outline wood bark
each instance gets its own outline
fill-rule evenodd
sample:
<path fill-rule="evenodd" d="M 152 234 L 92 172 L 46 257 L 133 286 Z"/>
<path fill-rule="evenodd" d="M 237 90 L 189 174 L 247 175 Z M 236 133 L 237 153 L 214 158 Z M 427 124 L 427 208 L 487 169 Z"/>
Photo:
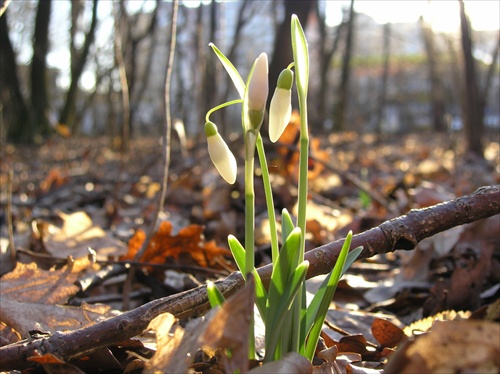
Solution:
<path fill-rule="evenodd" d="M 441 78 L 442 74 L 440 71 L 438 53 L 436 49 L 434 38 L 434 34 L 430 25 L 426 24 L 422 16 L 420 17 L 419 22 L 424 42 L 427 58 L 428 75 L 430 86 L 430 96 L 432 112 L 432 129 L 437 132 L 442 132 L 446 131 L 445 116 L 445 99 L 444 90 Z"/>
<path fill-rule="evenodd" d="M 86 34 L 84 44 L 80 52 L 74 48 L 74 40 L 71 41 L 71 81 L 70 86 L 66 94 L 66 99 L 59 116 L 59 123 L 67 125 L 72 128 L 74 133 L 76 132 L 74 121 L 75 115 L 75 105 L 78 88 L 78 82 L 83 72 L 87 59 L 91 44 L 93 43 L 95 36 L 95 32 L 97 24 L 97 12 L 98 0 L 93 0 L 93 5 L 91 22 L 89 30 Z M 75 3 L 75 8 L 78 8 L 78 3 Z M 74 23 L 77 19 L 72 19 Z M 75 32 L 73 29 L 72 34 Z M 73 28 L 76 25 L 72 25 Z"/>
<path fill-rule="evenodd" d="M 29 141 L 31 136 L 31 131 L 29 131 L 30 121 L 29 115 L 30 110 L 21 92 L 21 87 L 17 71 L 16 57 L 10 40 L 7 19 L 9 12 L 5 12 L 0 18 L 0 66 L 1 92 L 0 90 L 1 104 L 1 110 L 6 129 L 0 129 L 7 132 L 7 140 L 17 142 Z"/>
<path fill-rule="evenodd" d="M 161 314 L 168 312 L 180 319 L 202 315 L 210 308 L 205 285 L 175 295 L 155 300 L 135 309 L 91 326 L 65 333 L 57 332 L 48 338 L 31 339 L 8 345 L 0 348 L 0 371 L 19 370 L 34 366 L 29 357 L 50 353 L 65 361 L 95 352 L 99 350 L 140 334 L 145 330 L 152 319 Z M 368 258 L 378 254 L 391 252 L 397 250 L 411 250 L 422 240 L 451 228 L 500 214 L 500 185 L 479 188 L 474 193 L 440 204 L 428 208 L 411 210 L 408 214 L 385 222 L 379 226 L 365 232 L 353 236 L 351 247 L 364 246 L 360 258 Z M 307 278 L 328 273 L 335 265 L 344 240 L 340 239 L 307 252 L 305 257 L 310 263 Z M 240 272 L 235 272 L 215 284 L 227 298 L 245 285 Z M 271 264 L 257 269 L 265 285 L 269 284 L 272 268 Z"/>
<path fill-rule="evenodd" d="M 465 85 L 464 100 L 465 105 L 464 110 L 464 125 L 468 152 L 480 158 L 484 158 L 482 138 L 484 130 L 484 125 L 483 120 L 484 114 L 479 92 L 476 66 L 472 51 L 473 48 L 472 43 L 471 29 L 468 17 L 466 15 L 463 1 L 459 0 L 462 50 L 464 62 Z"/>
<path fill-rule="evenodd" d="M 349 90 L 349 84 L 351 73 L 351 60 L 353 49 L 353 40 L 355 16 L 354 5 L 354 0 L 351 0 L 349 15 L 349 19 L 347 24 L 346 41 L 344 54 L 342 64 L 342 68 L 340 84 L 338 90 L 338 98 L 333 109 L 333 121 L 334 129 L 338 131 L 343 131 L 345 127 L 345 114 L 347 109 Z"/>
<path fill-rule="evenodd" d="M 50 131 L 49 121 L 47 112 L 49 104 L 47 81 L 47 69 L 46 58 L 49 46 L 49 27 L 52 5 L 52 0 L 39 0 L 35 24 L 33 43 L 33 56 L 31 66 L 31 100 L 34 110 L 35 131 L 37 135 L 47 136 Z"/>
<path fill-rule="evenodd" d="M 346 19 L 334 29 L 333 41 L 328 35 L 328 32 L 326 24 L 326 16 L 321 14 L 318 1 L 316 8 L 316 14 L 318 21 L 318 28 L 320 35 L 319 54 L 320 62 L 319 60 L 320 68 L 319 75 L 320 79 L 319 86 L 320 84 L 317 102 L 317 109 L 316 120 L 323 125 L 326 123 L 327 115 L 327 93 L 330 88 L 329 72 L 332 59 L 338 48 L 340 39 L 346 24 Z M 327 130 L 325 127 L 323 130 Z"/>
<path fill-rule="evenodd" d="M 382 123 L 383 119 L 384 109 L 386 105 L 387 97 L 387 86 L 389 75 L 389 68 L 391 49 L 391 23 L 386 23 L 383 27 L 383 67 L 380 85 L 380 90 L 379 94 L 376 114 L 375 129 L 376 134 L 379 135 L 382 133 Z"/>

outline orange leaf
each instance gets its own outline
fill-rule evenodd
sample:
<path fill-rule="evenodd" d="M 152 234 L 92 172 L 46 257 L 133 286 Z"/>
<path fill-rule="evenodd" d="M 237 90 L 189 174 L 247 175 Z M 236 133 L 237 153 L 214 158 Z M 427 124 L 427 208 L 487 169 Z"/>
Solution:
<path fill-rule="evenodd" d="M 168 262 L 169 260 L 179 264 L 193 265 L 194 264 L 205 267 L 215 267 L 217 263 L 215 258 L 225 256 L 230 256 L 229 250 L 216 246 L 214 241 L 204 242 L 203 227 L 198 225 L 193 224 L 181 229 L 177 235 L 172 235 L 172 224 L 167 221 L 161 223 L 157 231 L 151 240 L 148 247 L 139 261 L 147 263 L 162 264 Z M 141 247 L 147 235 L 142 230 L 138 230 L 134 236 L 130 239 L 128 253 L 124 256 L 119 257 L 122 260 L 132 260 Z"/>
<path fill-rule="evenodd" d="M 397 345 L 404 337 L 405 339 L 405 334 L 402 329 L 401 329 L 392 323 L 386 320 L 378 318 L 375 318 L 372 324 L 372 333 L 375 338 L 379 342 L 382 347 L 393 347 Z"/>

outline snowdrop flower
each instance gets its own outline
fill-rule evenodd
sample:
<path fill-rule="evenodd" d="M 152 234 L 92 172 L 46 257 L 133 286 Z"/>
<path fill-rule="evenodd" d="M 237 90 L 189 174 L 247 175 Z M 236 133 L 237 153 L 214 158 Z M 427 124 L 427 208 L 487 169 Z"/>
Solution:
<path fill-rule="evenodd" d="M 224 180 L 230 184 L 234 184 L 236 179 L 237 169 L 236 159 L 224 140 L 218 132 L 216 125 L 213 122 L 207 121 L 204 128 L 207 138 L 208 150 L 210 157 L 214 165 Z"/>
<path fill-rule="evenodd" d="M 255 130 L 259 129 L 263 121 L 265 108 L 269 90 L 268 83 L 268 59 L 266 53 L 261 53 L 255 61 L 248 87 L 248 114 L 252 128 Z"/>
<path fill-rule="evenodd" d="M 275 91 L 270 104 L 269 121 L 269 137 L 272 142 L 276 142 L 282 134 L 286 127 L 290 121 L 292 111 L 291 100 L 291 90 L 293 82 L 293 72 L 289 69 L 285 69 L 280 73 Z"/>

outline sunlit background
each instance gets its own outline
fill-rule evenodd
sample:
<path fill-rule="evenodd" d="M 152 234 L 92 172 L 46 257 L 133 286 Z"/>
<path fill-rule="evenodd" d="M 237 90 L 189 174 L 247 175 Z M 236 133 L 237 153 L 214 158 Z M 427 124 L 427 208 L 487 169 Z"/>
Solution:
<path fill-rule="evenodd" d="M 362 104 L 357 103 L 352 105 L 366 105 L 377 92 L 377 77 L 381 75 L 383 47 L 382 37 L 384 25 L 390 24 L 392 29 L 391 52 L 394 56 L 394 68 L 406 70 L 403 75 L 415 75 L 407 69 L 419 69 L 419 75 L 425 67 L 425 49 L 419 22 L 420 17 L 434 30 L 438 47 L 443 54 L 450 54 L 449 45 L 453 44 L 459 48 L 460 31 L 459 8 L 457 0 L 435 0 L 395 1 L 355 0 L 354 9 L 357 14 L 354 46 L 356 58 L 364 64 L 354 74 Z M 91 53 L 78 85 L 85 94 L 95 92 L 105 96 L 109 90 L 120 93 L 113 50 L 114 36 L 113 1 L 98 1 L 98 21 L 95 40 L 91 48 Z M 255 6 L 252 18 L 244 28 L 243 45 L 238 46 L 236 65 L 244 75 L 257 50 L 273 54 L 274 30 L 284 16 L 282 3 L 262 0 L 261 5 Z M 70 72 L 70 44 L 71 1 L 53 1 L 49 35 L 50 45 L 47 60 L 58 94 L 68 88 L 71 81 Z M 180 20 L 176 77 L 173 83 L 183 81 L 185 102 L 193 101 L 193 90 L 198 88 L 201 71 L 197 73 L 199 78 L 192 78 L 196 63 L 196 48 L 192 42 L 195 33 L 196 13 L 201 5 L 207 10 L 211 1 L 186 0 L 181 2 Z M 464 4 L 476 37 L 473 53 L 476 59 L 487 66 L 493 61 L 495 30 L 500 30 L 500 1 L 464 0 Z M 32 57 L 32 33 L 37 1 L 11 2 L 10 35 L 20 66 L 28 66 Z M 156 43 L 153 78 L 148 87 L 148 109 L 141 109 L 141 113 L 155 113 L 161 106 L 161 79 L 156 78 L 164 75 L 169 27 L 168 13 L 171 5 L 168 1 L 160 3 Z M 328 43 L 332 43 L 336 27 L 342 22 L 351 1 L 317 0 L 322 20 L 312 19 L 306 30 L 312 54 L 317 53 L 319 46 L 318 22 L 324 22 L 328 28 Z M 221 1 L 218 5 L 218 46 L 225 51 L 231 48 L 240 1 Z M 156 0 L 132 0 L 124 2 L 129 19 L 142 18 L 145 22 L 156 6 Z M 75 42 L 78 48 L 83 44 L 84 33 L 90 23 L 91 1 L 85 3 L 85 10 L 79 22 Z M 331 86 L 337 84 L 340 60 L 344 48 L 341 41 L 341 47 L 331 64 L 335 67 L 330 74 Z M 113 72 L 99 80 L 99 72 L 108 69 Z M 311 84 L 319 86 L 318 78 L 312 73 Z M 208 12 L 205 12 L 204 27 L 208 27 Z M 192 118 L 186 122 L 196 124 L 199 118 Z M 153 121 L 154 114 L 150 114 L 146 122 Z M 364 113 L 365 118 L 370 117 L 369 113 Z M 367 59 L 375 59 L 370 64 Z M 425 91 L 425 86 L 417 89 Z M 453 92 L 455 88 L 446 88 Z M 318 59 L 313 58 L 313 65 Z M 189 117 L 192 111 L 185 114 Z"/>

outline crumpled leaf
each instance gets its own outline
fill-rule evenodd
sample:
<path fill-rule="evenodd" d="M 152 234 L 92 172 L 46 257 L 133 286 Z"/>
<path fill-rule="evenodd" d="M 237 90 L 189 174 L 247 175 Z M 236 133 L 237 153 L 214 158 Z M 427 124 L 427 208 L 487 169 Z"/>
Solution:
<path fill-rule="evenodd" d="M 405 337 L 404 331 L 389 321 L 379 318 L 375 318 L 372 324 L 372 328 L 371 328 L 373 336 L 375 337 L 382 347 L 393 347 L 400 343 Z"/>
<path fill-rule="evenodd" d="M 176 324 L 175 318 L 168 314 L 163 314 L 157 317 L 150 323 L 149 328 L 157 332 L 157 351 L 151 360 L 147 363 L 145 373 L 185 373 L 189 366 L 219 367 L 225 369 L 227 373 L 232 373 L 239 369 L 242 374 L 248 371 L 248 344 L 249 322 L 254 310 L 253 306 L 255 293 L 253 281 L 227 300 L 220 309 L 213 309 L 203 318 L 191 320 L 184 329 Z M 203 348 L 202 355 L 214 355 L 207 358 L 208 364 L 197 362 L 193 363 L 193 359 L 198 348 Z M 225 354 L 226 350 L 231 352 L 231 357 Z"/>
<path fill-rule="evenodd" d="M 156 332 L 157 350 L 153 357 L 148 361 L 144 372 L 147 373 L 161 372 L 161 370 L 167 368 L 180 344 L 184 334 L 184 329 L 178 325 L 174 326 L 176 319 L 171 313 L 164 313 L 154 318 L 150 323 L 148 329 L 152 329 Z M 184 369 L 189 365 L 190 357 L 186 355 L 184 358 Z"/>
<path fill-rule="evenodd" d="M 233 373 L 237 371 L 244 373 L 248 371 L 248 354 L 249 332 L 250 321 L 253 317 L 254 311 L 255 285 L 253 281 L 248 281 L 244 288 L 225 302 L 220 310 L 215 314 L 207 328 L 199 340 L 201 347 L 209 347 L 213 349 L 220 349 L 231 352 L 228 356 L 224 359 L 224 366 L 227 373 Z"/>
<path fill-rule="evenodd" d="M 14 270 L 6 274 L 1 278 L 0 287 L 0 293 L 2 296 L 2 301 L 6 299 L 14 300 L 22 302 L 27 302 L 45 304 L 63 304 L 67 302 L 70 297 L 75 295 L 79 291 L 79 287 L 74 284 L 81 272 L 91 266 L 91 262 L 88 257 L 84 257 L 75 260 L 59 269 L 44 270 L 39 268 L 36 263 L 23 264 L 18 262 Z"/>
<path fill-rule="evenodd" d="M 67 214 L 60 212 L 59 215 L 64 222 L 61 228 L 49 223 L 42 221 L 37 222 L 38 232 L 36 234 L 42 242 L 46 251 L 50 254 L 57 258 L 64 258 L 71 256 L 75 258 L 85 256 L 88 252 L 89 247 L 96 251 L 98 260 L 106 260 L 111 256 L 117 256 L 125 253 L 126 249 L 125 245 L 121 242 L 113 238 L 110 233 L 106 233 L 103 229 L 94 225 L 90 217 L 84 212 L 76 212 L 71 214 Z"/>
<path fill-rule="evenodd" d="M 402 346 L 391 358 L 385 370 L 385 374 L 398 373 L 398 374 L 424 372 L 429 373 L 433 372 L 452 373 L 462 372 L 477 373 L 498 373 L 500 369 L 500 324 L 482 321 L 464 320 L 455 321 L 439 321 L 434 324 L 431 332 L 424 334 Z"/>
<path fill-rule="evenodd" d="M 270 362 L 263 365 L 255 368 L 249 371 L 249 373 L 256 374 L 270 373 L 271 374 L 312 374 L 313 370 L 312 363 L 303 356 L 297 353 L 292 352 L 283 356 L 283 358 L 277 361 Z"/>
<path fill-rule="evenodd" d="M 163 221 L 160 225 L 144 254 L 139 261 L 147 263 L 163 264 L 169 260 L 173 261 L 177 264 L 193 265 L 194 264 L 205 267 L 221 268 L 217 264 L 217 258 L 231 255 L 229 250 L 217 246 L 214 241 L 204 242 L 203 227 L 198 225 L 193 224 L 181 229 L 177 235 L 172 235 L 172 224 L 167 221 Z M 146 234 L 142 230 L 138 230 L 134 236 L 129 240 L 129 249 L 127 254 L 119 258 L 122 260 L 132 260 L 146 238 Z"/>
<path fill-rule="evenodd" d="M 454 260 L 456 264 L 450 279 L 439 279 L 431 289 L 431 294 L 424 306 L 423 315 L 425 316 L 449 309 L 466 310 L 474 310 L 479 308 L 481 288 L 490 272 L 491 260 L 494 248 L 480 240 L 474 241 L 462 241 L 458 243 L 454 250 Z"/>
<path fill-rule="evenodd" d="M 101 304 L 92 305 L 84 303 L 79 307 L 72 306 L 52 305 L 19 301 L 7 299 L 2 299 L 0 306 L 0 320 L 9 327 L 20 334 L 24 338 L 29 338 L 29 331 L 36 330 L 51 333 L 58 331 L 66 331 L 75 330 L 87 326 L 116 315 L 118 312 L 111 309 L 111 307 Z"/>

